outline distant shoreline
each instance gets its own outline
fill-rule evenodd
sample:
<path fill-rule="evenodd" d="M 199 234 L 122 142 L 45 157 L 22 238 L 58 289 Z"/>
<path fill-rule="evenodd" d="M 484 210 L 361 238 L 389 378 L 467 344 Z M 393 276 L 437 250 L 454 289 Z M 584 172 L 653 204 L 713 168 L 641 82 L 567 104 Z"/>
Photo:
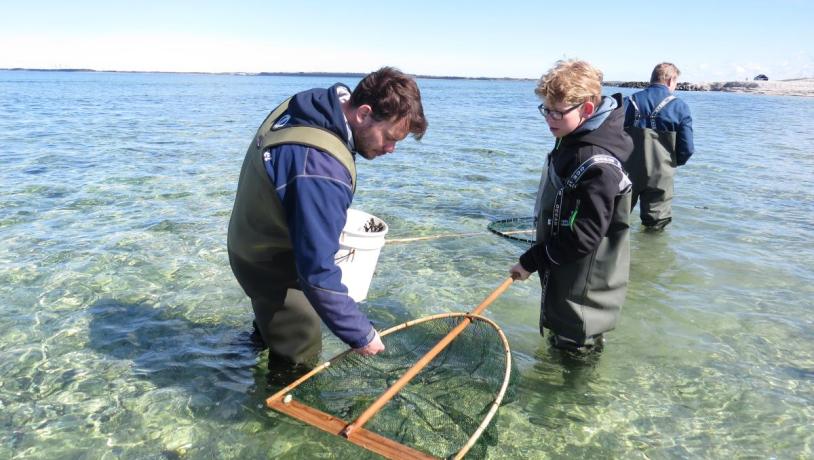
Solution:
<path fill-rule="evenodd" d="M 755 81 L 751 80 L 699 83 L 679 82 L 677 91 L 708 91 L 731 92 L 784 96 L 814 97 L 814 78 L 797 78 L 784 80 L 766 81 Z M 258 76 L 258 77 L 273 76 L 331 77 L 346 78 L 363 78 L 366 73 L 348 72 L 195 72 L 161 71 L 137 71 L 103 70 L 76 68 L 55 69 L 33 68 L 0 68 L 0 71 L 70 72 L 107 73 L 139 73 L 205 75 Z M 498 81 L 536 81 L 536 78 L 486 77 L 446 76 L 417 74 L 412 76 L 422 79 L 455 80 Z M 629 88 L 644 88 L 648 86 L 649 82 L 633 81 L 605 81 L 602 86 Z"/>
<path fill-rule="evenodd" d="M 367 73 L 347 72 L 234 72 L 197 72 L 191 71 L 187 72 L 175 71 L 133 71 L 111 70 L 102 70 L 78 68 L 53 69 L 37 68 L 0 68 L 0 71 L 25 71 L 48 72 L 77 72 L 100 73 L 142 73 L 165 74 L 213 75 L 254 76 L 291 76 L 322 77 L 363 78 Z M 537 79 L 525 78 L 499 77 L 476 77 L 454 76 L 424 75 L 418 74 L 412 76 L 416 78 L 427 79 L 456 80 L 489 80 L 512 81 L 534 81 Z"/>

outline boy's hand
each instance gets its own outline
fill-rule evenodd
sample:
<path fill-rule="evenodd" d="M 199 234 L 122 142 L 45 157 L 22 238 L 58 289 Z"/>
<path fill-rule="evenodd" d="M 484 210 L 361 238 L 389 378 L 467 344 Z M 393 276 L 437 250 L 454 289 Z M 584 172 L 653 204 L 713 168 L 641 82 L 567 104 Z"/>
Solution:
<path fill-rule="evenodd" d="M 515 280 L 520 280 L 522 281 L 528 279 L 531 273 L 524 269 L 520 263 L 517 263 L 510 268 L 510 273 Z"/>
<path fill-rule="evenodd" d="M 354 351 L 359 354 L 365 356 L 371 356 L 376 354 L 382 351 L 384 351 L 385 347 L 377 331 L 376 330 L 374 338 L 365 346 L 360 348 L 354 348 Z"/>

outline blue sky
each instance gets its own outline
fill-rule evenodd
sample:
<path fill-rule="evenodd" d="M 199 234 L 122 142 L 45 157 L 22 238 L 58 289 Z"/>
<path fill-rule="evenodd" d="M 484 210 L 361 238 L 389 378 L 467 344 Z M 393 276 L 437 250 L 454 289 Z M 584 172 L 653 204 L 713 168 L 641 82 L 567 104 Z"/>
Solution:
<path fill-rule="evenodd" d="M 560 58 L 586 59 L 604 71 L 606 80 L 647 80 L 652 66 L 661 61 L 673 62 L 682 70 L 682 82 L 742 80 L 763 72 L 773 79 L 814 77 L 814 2 L 793 0 L 721 2 L 689 0 L 672 4 L 647 1 L 471 1 L 413 0 L 408 2 L 366 1 L 175 1 L 38 1 L 5 1 L 0 8 L 0 68 L 91 68 L 99 70 L 138 70 L 215 72 L 308 71 L 367 72 L 389 64 L 412 74 L 536 78 Z"/>

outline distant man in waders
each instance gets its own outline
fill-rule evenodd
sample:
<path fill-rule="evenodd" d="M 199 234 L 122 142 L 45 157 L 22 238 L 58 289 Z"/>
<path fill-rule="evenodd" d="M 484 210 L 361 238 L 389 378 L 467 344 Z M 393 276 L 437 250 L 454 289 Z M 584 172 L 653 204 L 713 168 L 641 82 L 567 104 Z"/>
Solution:
<path fill-rule="evenodd" d="M 665 62 L 657 65 L 652 73 L 649 87 L 625 99 L 625 129 L 634 141 L 634 152 L 624 166 L 633 184 L 632 207 L 639 201 L 641 223 L 649 230 L 661 230 L 672 221 L 671 206 L 674 193 L 674 178 L 677 166 L 684 165 L 694 153 L 692 119 L 688 105 L 674 95 L 680 73 L 675 65 Z"/>
<path fill-rule="evenodd" d="M 341 282 L 341 271 L 333 259 L 339 248 L 339 240 L 357 184 L 355 161 L 357 154 L 369 160 L 394 151 L 397 143 L 410 134 L 419 140 L 427 130 L 419 89 L 414 79 L 393 68 L 385 67 L 364 77 L 353 91 L 340 82 L 327 89 L 312 89 L 294 95 L 271 112 L 251 140 L 242 168 L 228 231 L 228 254 L 233 273 L 251 301 L 255 318 L 255 333 L 269 349 L 269 368 L 281 369 L 299 364 L 309 366 L 315 363 L 321 350 L 320 321 L 324 322 L 333 334 L 362 355 L 375 355 L 385 349 L 377 332 Z"/>

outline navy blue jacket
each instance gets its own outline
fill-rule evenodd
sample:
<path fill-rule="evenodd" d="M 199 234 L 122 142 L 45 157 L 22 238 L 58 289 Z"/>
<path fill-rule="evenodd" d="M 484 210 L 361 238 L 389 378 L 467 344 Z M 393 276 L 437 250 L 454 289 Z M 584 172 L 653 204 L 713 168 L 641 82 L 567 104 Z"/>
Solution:
<path fill-rule="evenodd" d="M 284 208 L 295 259 L 300 287 L 322 320 L 335 335 L 353 348 L 366 346 L 376 336 L 371 324 L 348 293 L 347 287 L 341 283 L 341 271 L 333 259 L 339 248 L 339 240 L 353 196 L 353 187 L 350 174 L 340 162 L 329 154 L 312 147 L 294 144 L 286 144 L 271 149 L 264 161 L 267 173 Z M 290 117 L 287 125 L 304 125 L 320 127 L 337 134 L 353 152 L 353 142 L 337 94 L 337 88 L 345 86 L 337 84 L 328 89 L 314 89 L 296 94 L 292 99 L 286 112 Z"/>
<path fill-rule="evenodd" d="M 669 103 L 657 114 L 656 125 L 650 128 L 659 131 L 676 131 L 676 158 L 678 165 L 684 165 L 694 153 L 692 120 L 689 107 L 683 100 L 677 98 Z M 667 86 L 659 83 L 653 83 L 647 88 L 632 95 L 640 111 L 640 117 L 635 127 L 646 128 L 647 119 L 659 103 L 671 94 Z M 635 110 L 629 102 L 629 98 L 625 98 L 625 127 L 634 126 Z"/>

